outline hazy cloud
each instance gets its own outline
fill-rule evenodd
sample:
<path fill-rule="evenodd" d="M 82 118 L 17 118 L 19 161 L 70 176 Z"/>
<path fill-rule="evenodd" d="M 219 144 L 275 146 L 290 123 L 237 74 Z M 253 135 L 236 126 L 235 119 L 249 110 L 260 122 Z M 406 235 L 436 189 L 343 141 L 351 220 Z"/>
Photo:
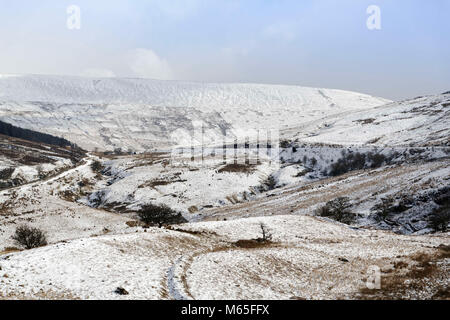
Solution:
<path fill-rule="evenodd" d="M 268 26 L 262 32 L 265 37 L 284 40 L 287 41 L 291 41 L 295 40 L 296 36 L 296 24 L 291 22 L 284 22 L 280 23 L 276 23 Z"/>
<path fill-rule="evenodd" d="M 176 20 L 180 20 L 185 18 L 193 14 L 199 10 L 204 0 L 151 0 L 150 3 L 154 8 L 167 18 L 170 18 Z"/>
<path fill-rule="evenodd" d="M 166 80 L 170 80 L 174 79 L 172 69 L 169 64 L 166 60 L 158 56 L 153 50 L 139 48 L 132 51 L 128 54 L 129 61 L 129 65 L 131 70 L 135 75 L 139 77 Z"/>

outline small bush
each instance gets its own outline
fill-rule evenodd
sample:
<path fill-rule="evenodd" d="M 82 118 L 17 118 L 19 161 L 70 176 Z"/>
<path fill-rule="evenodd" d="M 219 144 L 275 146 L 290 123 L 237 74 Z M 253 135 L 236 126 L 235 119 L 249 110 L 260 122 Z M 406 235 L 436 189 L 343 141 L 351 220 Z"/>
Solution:
<path fill-rule="evenodd" d="M 93 172 L 97 172 L 97 173 L 102 171 L 103 170 L 103 166 L 101 162 L 97 160 L 94 160 L 91 164 L 91 168 Z"/>
<path fill-rule="evenodd" d="M 0 179 L 5 180 L 10 179 L 15 170 L 15 168 L 11 168 L 13 167 L 9 168 L 8 168 L 0 170 Z"/>
<path fill-rule="evenodd" d="M 373 168 L 378 168 L 382 166 L 386 161 L 387 160 L 385 156 L 383 154 L 377 153 L 369 153 L 368 156 L 368 158 L 371 163 L 370 167 Z"/>
<path fill-rule="evenodd" d="M 287 149 L 291 147 L 292 143 L 290 141 L 286 140 L 281 140 L 280 143 L 280 148 L 285 149 Z"/>
<path fill-rule="evenodd" d="M 440 231 L 445 232 L 448 230 L 448 226 L 450 222 L 450 206 L 448 205 L 444 205 L 433 212 L 429 219 L 429 224 L 428 222 L 429 227 L 433 229 L 434 231 L 438 232 Z"/>
<path fill-rule="evenodd" d="M 434 195 L 433 199 L 435 203 L 441 206 L 450 205 L 450 186 L 448 186 L 438 190 L 436 194 Z"/>
<path fill-rule="evenodd" d="M 148 225 L 157 225 L 161 228 L 163 225 L 178 224 L 187 222 L 187 220 L 178 212 L 165 205 L 159 205 L 150 204 L 143 206 L 137 214 L 141 221 Z"/>
<path fill-rule="evenodd" d="M 444 232 L 448 230 L 448 225 L 450 222 L 450 187 L 445 187 L 438 190 L 438 192 L 434 195 L 433 199 L 436 204 L 439 205 L 439 208 L 435 209 L 429 218 L 429 226 L 436 232 L 440 231 Z"/>
<path fill-rule="evenodd" d="M 31 249 L 47 245 L 47 242 L 45 233 L 39 229 L 27 226 L 21 226 L 16 229 L 15 233 L 12 237 L 18 244 L 22 246 L 26 249 Z"/>
<path fill-rule="evenodd" d="M 263 182 L 259 189 L 260 189 L 261 192 L 269 190 L 269 191 L 272 190 L 276 189 L 277 183 L 275 178 L 273 175 L 269 175 L 265 181 L 263 181 Z"/>
<path fill-rule="evenodd" d="M 385 197 L 387 198 L 382 198 L 380 203 L 376 204 L 371 210 L 374 211 L 374 219 L 379 222 L 382 221 L 386 220 L 390 216 L 393 211 L 394 205 L 394 201 L 393 197 Z"/>
<path fill-rule="evenodd" d="M 392 163 L 393 155 L 389 158 L 384 155 L 380 153 L 374 152 L 376 153 L 370 152 L 366 154 L 355 152 L 346 152 L 344 149 L 341 154 L 343 156 L 330 166 L 329 175 L 334 176 L 338 176 L 354 170 L 360 170 L 370 168 L 374 169 Z"/>
<path fill-rule="evenodd" d="M 346 224 L 350 224 L 354 222 L 356 218 L 356 214 L 349 210 L 352 206 L 348 197 L 341 197 L 334 200 L 327 202 L 326 205 L 320 208 L 316 212 L 316 214 L 323 217 L 327 217 Z"/>
<path fill-rule="evenodd" d="M 330 174 L 332 176 L 336 176 L 344 174 L 350 171 L 356 170 L 360 170 L 365 168 L 366 160 L 366 154 L 357 153 L 347 153 L 343 150 L 342 157 L 337 162 L 331 165 Z"/>
<path fill-rule="evenodd" d="M 129 295 L 129 292 L 125 289 L 121 287 L 119 287 L 113 292 L 119 295 Z"/>

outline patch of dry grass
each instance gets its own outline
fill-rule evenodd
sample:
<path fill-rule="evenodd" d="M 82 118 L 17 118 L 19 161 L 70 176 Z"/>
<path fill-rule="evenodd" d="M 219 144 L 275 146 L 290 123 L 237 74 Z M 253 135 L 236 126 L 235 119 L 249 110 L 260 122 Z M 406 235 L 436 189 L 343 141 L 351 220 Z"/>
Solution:
<path fill-rule="evenodd" d="M 218 173 L 224 173 L 228 172 L 229 173 L 244 173 L 248 174 L 253 173 L 256 169 L 256 165 L 244 164 L 228 164 L 218 170 Z"/>
<path fill-rule="evenodd" d="M 6 254 L 18 252 L 22 251 L 22 249 L 14 247 L 5 247 L 1 252 L 0 250 L 0 255 L 4 255 Z"/>
<path fill-rule="evenodd" d="M 274 243 L 270 241 L 262 241 L 254 239 L 250 239 L 252 240 L 239 240 L 233 244 L 237 247 L 245 249 L 252 249 L 261 248 L 270 247 L 274 245 Z"/>
<path fill-rule="evenodd" d="M 450 300 L 450 288 L 448 280 L 449 266 L 444 260 L 450 258 L 450 246 L 441 245 L 433 253 L 424 253 L 426 252 L 417 253 L 409 257 L 408 261 L 397 261 L 394 265 L 394 270 L 388 273 L 383 274 L 381 286 L 381 290 L 372 290 L 365 288 L 361 289 L 357 298 L 364 299 L 389 300 L 418 299 L 427 299 Z"/>

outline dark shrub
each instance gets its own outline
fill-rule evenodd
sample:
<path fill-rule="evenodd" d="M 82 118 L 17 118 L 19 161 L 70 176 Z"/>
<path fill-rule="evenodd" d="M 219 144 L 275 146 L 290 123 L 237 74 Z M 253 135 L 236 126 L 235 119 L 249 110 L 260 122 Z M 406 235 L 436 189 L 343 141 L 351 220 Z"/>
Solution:
<path fill-rule="evenodd" d="M 356 214 L 349 210 L 352 206 L 348 197 L 341 197 L 334 200 L 327 202 L 326 205 L 320 208 L 316 212 L 316 214 L 323 217 L 327 217 L 346 224 L 350 224 L 354 222 L 356 218 Z"/>
<path fill-rule="evenodd" d="M 285 149 L 286 149 L 290 148 L 291 144 L 291 142 L 287 140 L 281 140 L 280 143 L 280 148 Z"/>
<path fill-rule="evenodd" d="M 410 196 L 403 196 L 400 200 L 397 205 L 396 205 L 392 208 L 392 212 L 398 214 L 410 209 L 414 206 L 414 198 Z"/>
<path fill-rule="evenodd" d="M 260 191 L 271 190 L 277 189 L 276 188 L 277 183 L 273 175 L 271 175 L 263 182 L 262 187 L 261 189 L 260 187 Z"/>
<path fill-rule="evenodd" d="M 387 198 L 382 198 L 380 203 L 378 203 L 370 210 L 374 211 L 374 219 L 379 222 L 382 221 L 386 220 L 390 216 L 394 209 L 394 201 L 393 197 L 385 197 Z"/>
<path fill-rule="evenodd" d="M 370 167 L 372 169 L 381 167 L 382 165 L 392 163 L 392 157 L 388 158 L 382 154 L 375 151 L 375 153 L 369 152 L 367 155 L 362 153 L 356 152 L 346 152 L 344 149 L 341 153 L 342 157 L 330 166 L 329 175 L 336 176 L 344 174 L 351 171 L 365 169 Z"/>
<path fill-rule="evenodd" d="M 433 197 L 434 202 L 439 205 L 439 208 L 435 209 L 429 218 L 429 226 L 436 232 L 440 231 L 444 232 L 448 230 L 448 225 L 450 222 L 450 187 L 447 186 L 440 189 L 437 192 Z"/>
<path fill-rule="evenodd" d="M 338 159 L 336 162 L 331 165 L 330 174 L 332 176 L 336 176 L 344 174 L 350 171 L 356 170 L 360 170 L 365 168 L 366 160 L 366 155 L 358 152 L 356 153 L 347 153 L 343 150 L 342 154 L 342 158 Z"/>
<path fill-rule="evenodd" d="M 125 289 L 121 287 L 119 287 L 113 292 L 119 295 L 129 295 L 129 292 Z"/>
<path fill-rule="evenodd" d="M 329 206 L 327 202 L 327 205 L 321 207 L 316 210 L 316 215 L 323 217 L 330 217 L 332 216 L 332 212 L 330 204 Z"/>
<path fill-rule="evenodd" d="M 97 160 L 94 160 L 91 164 L 91 168 L 94 172 L 98 172 L 97 173 L 102 171 L 103 170 L 103 166 L 101 162 Z"/>
<path fill-rule="evenodd" d="M 349 160 L 351 164 L 351 170 L 360 170 L 365 168 L 366 160 L 366 155 L 358 152 L 354 154 L 349 155 L 351 156 Z"/>
<path fill-rule="evenodd" d="M 26 226 L 21 226 L 16 229 L 15 233 L 12 237 L 18 244 L 22 246 L 26 249 L 31 249 L 47 245 L 46 237 L 44 232 L 39 229 Z"/>
<path fill-rule="evenodd" d="M 368 156 L 368 160 L 369 160 L 371 164 L 370 167 L 373 168 L 378 168 L 382 166 L 386 160 L 386 158 L 383 154 L 377 153 L 369 153 Z"/>
<path fill-rule="evenodd" d="M 434 211 L 429 218 L 428 226 L 437 232 L 441 231 L 444 232 L 448 230 L 448 226 L 450 222 L 450 205 L 448 204 L 447 204 L 435 210 Z"/>
<path fill-rule="evenodd" d="M 445 187 L 440 189 L 439 189 L 435 196 L 434 194 L 434 196 L 433 199 L 435 203 L 442 206 L 450 204 L 450 187 Z"/>
<path fill-rule="evenodd" d="M 0 179 L 6 180 L 10 178 L 11 178 L 12 174 L 14 173 L 15 169 L 11 167 L 12 168 L 8 168 L 1 170 L 0 171 Z"/>
<path fill-rule="evenodd" d="M 337 162 L 332 164 L 331 167 L 329 174 L 329 175 L 334 176 L 338 176 L 343 174 L 349 171 L 349 169 L 346 164 L 345 162 L 340 159 Z"/>
<path fill-rule="evenodd" d="M 163 225 L 178 224 L 188 222 L 181 214 L 182 213 L 177 212 L 166 205 L 159 205 L 149 204 L 142 207 L 140 211 L 137 214 L 141 221 L 149 225 L 157 225 L 161 228 Z"/>

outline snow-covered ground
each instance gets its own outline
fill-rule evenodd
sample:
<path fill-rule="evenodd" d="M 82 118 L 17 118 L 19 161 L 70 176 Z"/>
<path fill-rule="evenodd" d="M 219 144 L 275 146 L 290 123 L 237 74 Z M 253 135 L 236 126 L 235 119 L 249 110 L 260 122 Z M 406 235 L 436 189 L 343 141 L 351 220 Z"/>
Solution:
<path fill-rule="evenodd" d="M 401 262 L 413 265 L 412 255 L 419 253 L 436 254 L 440 245 L 450 245 L 449 236 L 417 237 L 399 236 L 379 231 L 359 230 L 305 216 L 280 216 L 237 220 L 229 222 L 209 222 L 183 225 L 174 230 L 152 228 L 131 234 L 111 235 L 71 241 L 29 251 L 9 254 L 0 257 L 0 298 L 127 299 L 172 299 L 176 298 L 199 299 L 340 299 L 355 298 L 365 287 L 370 268 L 379 267 L 383 273 L 397 273 L 395 265 Z M 253 248 L 246 248 L 239 245 L 237 241 L 257 238 L 260 234 L 259 225 L 260 221 L 269 226 L 274 236 L 274 243 Z M 446 284 L 430 282 L 426 292 L 416 292 L 416 298 L 427 298 Z M 127 296 L 120 296 L 113 292 L 120 286 L 129 292 Z"/>
<path fill-rule="evenodd" d="M 95 181 L 95 175 L 90 168 L 91 161 L 89 160 L 50 179 L 31 183 L 24 186 L 0 191 L 0 252 L 8 247 L 17 246 L 11 238 L 18 225 L 32 225 L 46 231 L 49 244 L 72 239 L 95 236 L 111 232 L 118 232 L 128 228 L 126 222 L 131 220 L 125 216 L 116 215 L 105 211 L 92 209 L 74 202 L 80 193 L 89 190 L 89 184 Z M 85 187 L 80 187 L 80 182 L 86 183 Z"/>

